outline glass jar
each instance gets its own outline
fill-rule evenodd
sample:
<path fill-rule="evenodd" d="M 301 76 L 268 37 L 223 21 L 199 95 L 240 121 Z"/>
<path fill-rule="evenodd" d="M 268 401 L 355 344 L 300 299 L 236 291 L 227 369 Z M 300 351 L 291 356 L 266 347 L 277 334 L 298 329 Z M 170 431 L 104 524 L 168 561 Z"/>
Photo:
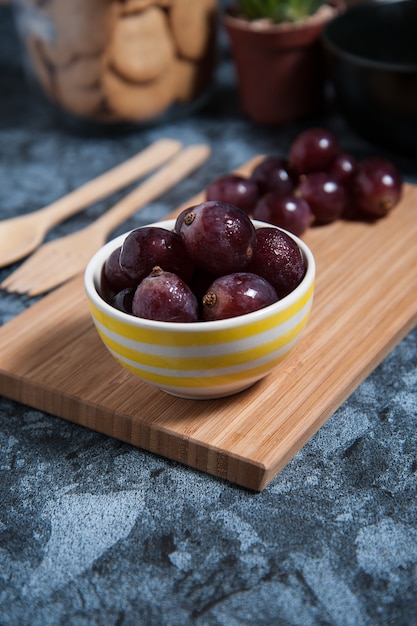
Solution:
<path fill-rule="evenodd" d="M 217 35 L 218 9 L 216 0 L 12 0 L 17 28 L 24 50 L 26 66 L 29 74 L 49 100 L 70 116 L 101 124 L 118 124 L 122 123 L 147 124 L 182 112 L 200 102 L 212 82 L 217 58 Z"/>

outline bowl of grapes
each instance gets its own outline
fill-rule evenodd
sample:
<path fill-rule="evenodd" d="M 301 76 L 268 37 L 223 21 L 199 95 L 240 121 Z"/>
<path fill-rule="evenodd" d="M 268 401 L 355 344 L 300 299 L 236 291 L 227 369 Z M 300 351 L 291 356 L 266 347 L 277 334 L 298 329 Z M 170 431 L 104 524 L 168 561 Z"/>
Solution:
<path fill-rule="evenodd" d="M 268 223 L 251 219 L 240 207 L 220 201 L 207 200 L 183 210 L 177 218 L 139 227 L 106 243 L 90 260 L 84 275 L 85 292 L 94 324 L 105 346 L 121 365 L 140 380 L 174 396 L 191 399 L 211 399 L 229 396 L 248 388 L 271 372 L 293 349 L 307 324 L 313 301 L 315 274 L 315 259 L 307 245 L 294 234 Z"/>

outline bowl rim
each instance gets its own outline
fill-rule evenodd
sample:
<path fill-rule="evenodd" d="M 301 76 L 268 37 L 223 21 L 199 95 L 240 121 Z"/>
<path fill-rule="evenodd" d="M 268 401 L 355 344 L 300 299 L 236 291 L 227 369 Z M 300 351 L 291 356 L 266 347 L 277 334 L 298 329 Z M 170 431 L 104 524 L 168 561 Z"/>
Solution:
<path fill-rule="evenodd" d="M 332 35 L 332 31 L 336 26 L 352 16 L 363 13 L 377 11 L 386 7 L 401 4 L 412 4 L 415 0 L 382 0 L 384 2 L 359 4 L 359 5 L 350 7 L 337 16 L 327 24 L 323 30 L 321 37 L 323 45 L 330 51 L 345 59 L 364 67 L 374 69 L 386 71 L 394 71 L 404 73 L 403 74 L 417 72 L 417 62 L 408 64 L 385 61 L 379 61 L 370 56 L 361 55 L 350 52 L 334 41 L 334 37 Z"/>
<path fill-rule="evenodd" d="M 126 323 L 136 328 L 143 328 L 180 333 L 207 332 L 227 329 L 256 322 L 272 312 L 278 313 L 294 304 L 298 299 L 301 293 L 308 290 L 315 282 L 316 265 L 313 253 L 304 241 L 290 232 L 266 222 L 255 220 L 251 220 L 256 229 L 263 227 L 271 227 L 282 231 L 289 235 L 299 246 L 306 261 L 307 267 L 305 275 L 297 287 L 286 296 L 272 304 L 250 313 L 222 320 L 189 322 L 166 322 L 137 317 L 119 310 L 112 306 L 103 299 L 98 290 L 98 281 L 105 260 L 114 249 L 121 245 L 126 237 L 133 229 L 122 234 L 110 240 L 99 249 L 91 258 L 84 271 L 84 289 L 88 298 L 95 307 L 120 322 Z M 158 226 L 164 228 L 172 229 L 176 221 L 175 217 L 174 219 L 160 221 L 136 227 L 141 228 Z"/>

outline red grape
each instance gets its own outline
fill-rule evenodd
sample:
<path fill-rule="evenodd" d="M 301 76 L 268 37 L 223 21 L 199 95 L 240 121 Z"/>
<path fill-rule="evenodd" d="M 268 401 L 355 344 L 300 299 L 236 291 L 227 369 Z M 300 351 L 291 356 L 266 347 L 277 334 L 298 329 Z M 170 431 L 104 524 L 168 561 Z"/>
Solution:
<path fill-rule="evenodd" d="M 296 187 L 296 177 L 292 172 L 288 160 L 282 157 L 268 156 L 263 159 L 253 170 L 251 177 L 257 184 L 261 195 L 271 192 L 279 193 L 285 195 L 291 192 Z"/>
<path fill-rule="evenodd" d="M 342 183 L 335 177 L 331 176 L 325 172 L 315 172 L 302 177 L 296 193 L 300 195 L 309 205 L 318 223 L 325 224 L 341 218 L 348 204 L 348 195 L 346 190 Z"/>
<path fill-rule="evenodd" d="M 339 144 L 335 136 L 328 130 L 321 128 L 310 128 L 297 136 L 290 147 L 289 154 L 289 161 L 299 175 L 308 173 L 328 170 L 340 151 Z"/>
<path fill-rule="evenodd" d="M 122 290 L 122 289 L 136 286 L 136 281 L 128 276 L 121 267 L 120 262 L 121 245 L 111 253 L 104 263 L 103 268 L 102 284 L 105 288 L 108 295 L 109 293 L 111 297 L 115 293 Z"/>
<path fill-rule="evenodd" d="M 257 185 L 254 180 L 241 176 L 230 174 L 218 178 L 211 183 L 207 188 L 206 193 L 206 197 L 208 201 L 215 200 L 232 204 L 240 208 L 248 214 L 251 213 L 258 199 L 259 194 Z"/>
<path fill-rule="evenodd" d="M 138 283 L 149 274 L 154 266 L 158 265 L 169 271 L 177 274 L 186 281 L 190 279 L 194 270 L 194 266 L 185 248 L 181 237 L 175 232 L 159 227 L 140 227 L 130 232 L 123 244 L 120 254 L 120 265 L 125 274 L 132 278 Z"/>
<path fill-rule="evenodd" d="M 240 272 L 222 276 L 216 279 L 209 288 L 203 298 L 203 315 L 205 321 L 211 321 L 230 318 L 249 313 L 258 310 L 276 302 L 278 298 L 276 291 L 269 282 L 256 274 L 245 272 Z"/>
<path fill-rule="evenodd" d="M 135 290 L 134 288 L 126 288 L 116 293 L 111 299 L 109 303 L 115 308 L 125 313 L 132 314 L 132 303 Z"/>
<path fill-rule="evenodd" d="M 341 152 L 336 158 L 333 162 L 328 172 L 332 176 L 336 177 L 344 185 L 348 185 L 353 175 L 356 165 L 356 161 L 353 156 L 345 152 Z"/>
<path fill-rule="evenodd" d="M 190 257 L 198 267 L 215 275 L 227 274 L 243 270 L 251 260 L 256 243 L 256 234 L 253 224 L 246 213 L 233 205 L 216 201 L 206 201 L 192 208 L 183 216 L 180 227 L 180 233 L 186 249 Z"/>
<path fill-rule="evenodd" d="M 402 177 L 395 165 L 391 162 L 383 158 L 377 157 L 371 157 L 360 162 L 357 166 L 352 180 L 351 189 L 352 200 L 359 209 L 371 216 L 379 218 L 384 216 L 392 210 L 400 200 L 402 193 Z"/>
<path fill-rule="evenodd" d="M 257 241 L 256 250 L 251 263 L 247 271 L 255 273 L 264 278 L 274 287 L 279 298 L 282 298 L 294 290 L 304 277 L 306 269 L 306 264 L 304 258 L 300 249 L 296 242 L 286 233 L 271 226 L 257 229 Z"/>
<path fill-rule="evenodd" d="M 254 210 L 253 218 L 258 220 L 267 222 L 289 231 L 300 237 L 312 223 L 314 218 L 313 214 L 309 205 L 304 199 L 291 194 L 282 196 L 281 194 L 271 192 L 262 197 L 258 202 Z"/>
<path fill-rule="evenodd" d="M 164 271 L 159 267 L 155 267 L 150 274 L 141 281 L 134 294 L 132 305 L 132 312 L 135 316 L 158 321 L 177 322 L 194 322 L 198 320 L 198 306 L 196 298 L 189 287 L 180 277 L 173 273 Z"/>
<path fill-rule="evenodd" d="M 190 206 L 182 210 L 180 214 L 177 217 L 175 222 L 174 229 L 173 229 L 175 233 L 180 234 L 181 225 L 183 221 L 184 217 L 190 210 L 194 208 L 195 204 L 194 206 Z"/>

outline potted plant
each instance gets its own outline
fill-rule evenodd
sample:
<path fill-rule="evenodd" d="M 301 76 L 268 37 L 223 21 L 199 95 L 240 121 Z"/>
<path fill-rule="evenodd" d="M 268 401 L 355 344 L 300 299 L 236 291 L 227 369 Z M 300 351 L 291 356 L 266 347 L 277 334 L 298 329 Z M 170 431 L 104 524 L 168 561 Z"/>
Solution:
<path fill-rule="evenodd" d="M 344 0 L 239 0 L 224 10 L 223 22 L 230 41 L 236 72 L 239 95 L 243 112 L 257 122 L 273 125 L 289 123 L 317 112 L 323 103 L 325 68 L 320 36 L 326 23 L 345 8 Z"/>

